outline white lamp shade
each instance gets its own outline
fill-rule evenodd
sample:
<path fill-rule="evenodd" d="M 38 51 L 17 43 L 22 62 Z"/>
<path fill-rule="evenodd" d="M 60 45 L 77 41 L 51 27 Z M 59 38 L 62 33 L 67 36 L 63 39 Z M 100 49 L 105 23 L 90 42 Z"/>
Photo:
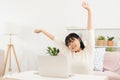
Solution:
<path fill-rule="evenodd" d="M 4 33 L 7 34 L 17 34 L 19 29 L 18 28 L 16 24 L 16 23 L 11 22 L 7 22 L 3 25 L 5 25 Z"/>

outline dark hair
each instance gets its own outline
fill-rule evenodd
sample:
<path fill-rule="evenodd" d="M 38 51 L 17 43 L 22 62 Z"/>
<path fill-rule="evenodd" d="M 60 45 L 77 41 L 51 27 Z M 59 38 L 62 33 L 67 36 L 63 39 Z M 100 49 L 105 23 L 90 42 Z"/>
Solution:
<path fill-rule="evenodd" d="M 75 33 L 70 33 L 67 37 L 66 35 L 65 42 L 66 46 L 68 46 L 70 42 L 72 42 L 75 38 L 79 40 L 80 40 L 80 46 L 82 50 L 86 47 L 85 46 L 79 35 Z"/>

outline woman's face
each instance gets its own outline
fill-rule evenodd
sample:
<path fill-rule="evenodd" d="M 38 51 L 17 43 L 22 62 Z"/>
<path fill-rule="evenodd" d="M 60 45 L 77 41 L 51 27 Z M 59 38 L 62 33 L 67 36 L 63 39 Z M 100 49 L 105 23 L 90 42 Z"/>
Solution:
<path fill-rule="evenodd" d="M 68 48 L 73 52 L 79 52 L 80 50 L 80 40 L 75 38 L 74 37 L 74 41 L 73 39 L 68 45 Z"/>

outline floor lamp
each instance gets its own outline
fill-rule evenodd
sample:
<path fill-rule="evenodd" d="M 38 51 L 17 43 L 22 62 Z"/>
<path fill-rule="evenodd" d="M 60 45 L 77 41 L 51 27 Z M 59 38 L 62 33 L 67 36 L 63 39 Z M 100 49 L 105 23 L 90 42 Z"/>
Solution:
<path fill-rule="evenodd" d="M 9 56 L 9 69 L 8 69 L 10 73 L 12 71 L 11 64 L 11 58 L 12 52 L 10 51 L 13 51 L 13 54 L 15 58 L 19 72 L 21 71 L 20 68 L 20 67 L 16 54 L 14 47 L 14 45 L 12 43 L 12 39 L 11 39 L 13 35 L 16 35 L 14 34 L 6 34 L 10 37 L 8 47 L 7 49 L 6 56 L 4 63 L 3 71 L 2 72 L 2 76 L 5 74 L 6 66 L 8 59 Z"/>

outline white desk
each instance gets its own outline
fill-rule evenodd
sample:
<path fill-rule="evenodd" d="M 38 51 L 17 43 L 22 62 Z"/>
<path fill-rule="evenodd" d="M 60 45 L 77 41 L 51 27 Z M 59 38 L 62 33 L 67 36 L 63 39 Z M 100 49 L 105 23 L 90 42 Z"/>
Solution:
<path fill-rule="evenodd" d="M 10 74 L 6 75 L 3 77 L 14 78 L 13 80 L 107 80 L 107 77 L 106 76 L 102 76 L 88 75 L 80 75 L 76 74 L 68 78 L 59 78 L 47 77 L 43 77 L 37 74 L 39 72 L 35 71 L 29 71 L 25 72 L 18 73 Z"/>

